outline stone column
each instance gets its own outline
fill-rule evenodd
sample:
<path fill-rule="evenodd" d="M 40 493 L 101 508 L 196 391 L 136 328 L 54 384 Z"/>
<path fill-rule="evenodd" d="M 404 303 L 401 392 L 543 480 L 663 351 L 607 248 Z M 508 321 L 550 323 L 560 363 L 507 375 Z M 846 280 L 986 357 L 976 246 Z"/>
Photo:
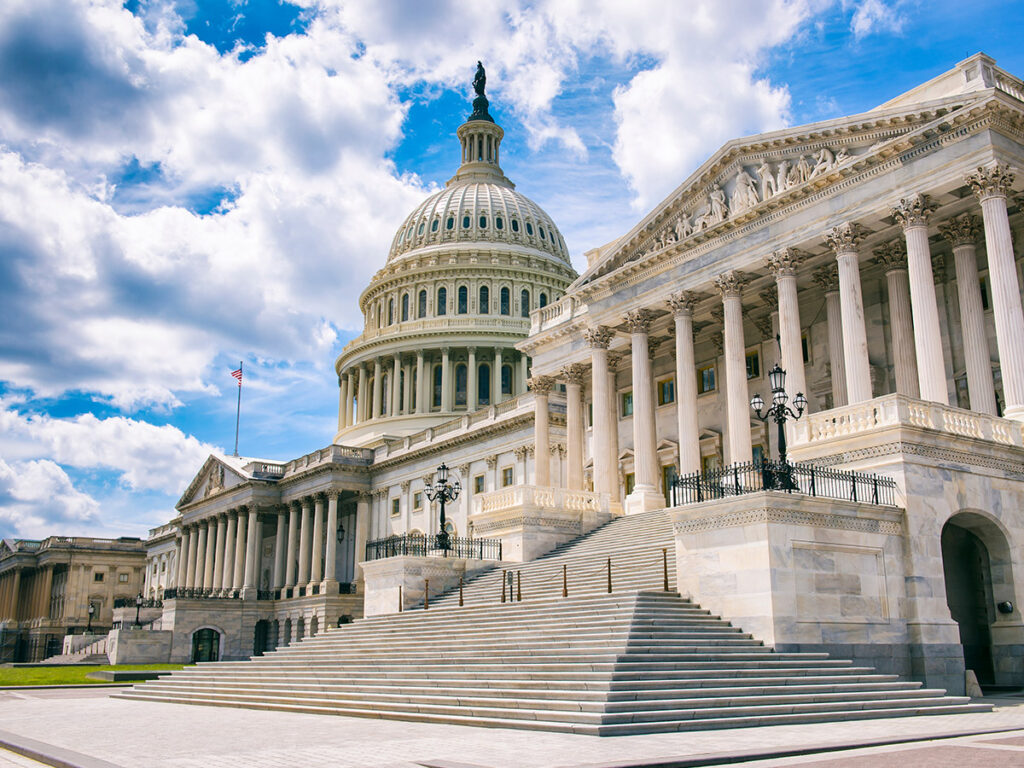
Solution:
<path fill-rule="evenodd" d="M 583 383 L 588 370 L 584 364 L 574 363 L 563 368 L 563 374 L 566 378 L 567 398 L 566 422 L 567 426 L 567 486 L 569 490 L 584 490 L 584 445 L 585 433 L 583 413 Z"/>
<path fill-rule="evenodd" d="M 453 398 L 451 368 L 450 353 L 450 348 L 444 347 L 442 350 L 442 374 L 441 397 L 441 412 L 448 413 L 453 410 Z"/>
<path fill-rule="evenodd" d="M 550 470 L 549 398 L 549 393 L 555 382 L 551 376 L 533 376 L 527 384 L 534 394 L 535 410 L 534 446 L 535 460 L 535 470 L 534 485 L 538 487 L 551 487 Z"/>
<path fill-rule="evenodd" d="M 52 618 L 50 610 L 50 599 L 52 591 L 53 569 L 53 565 L 49 565 L 42 568 L 38 572 L 41 577 L 40 602 L 39 608 L 37 612 L 37 616 L 47 619 Z"/>
<path fill-rule="evenodd" d="M 776 251 L 768 258 L 768 264 L 776 279 L 778 298 L 779 318 L 778 322 L 781 353 L 781 367 L 787 372 L 786 385 L 790 397 L 794 397 L 798 393 L 807 394 L 807 388 L 803 357 L 797 286 L 797 267 L 802 259 L 794 249 L 784 248 Z"/>
<path fill-rule="evenodd" d="M 847 404 L 844 348 L 837 264 L 831 264 L 819 269 L 814 273 L 813 278 L 825 295 L 826 320 L 828 335 L 829 364 L 832 394 L 832 407 L 841 407 Z"/>
<path fill-rule="evenodd" d="M 429 404 L 428 399 L 429 385 L 426 380 L 427 376 L 426 373 L 425 354 L 423 349 L 417 350 L 417 380 L 416 385 L 417 389 L 415 410 L 417 414 L 422 414 L 429 411 Z"/>
<path fill-rule="evenodd" d="M 368 418 L 367 411 L 368 392 L 367 375 L 367 368 L 365 363 L 361 363 L 359 369 L 359 376 L 357 392 L 356 415 L 356 423 L 360 423 L 364 421 Z"/>
<path fill-rule="evenodd" d="M 213 589 L 220 590 L 223 586 L 224 562 L 225 552 L 226 530 L 226 516 L 218 513 L 216 521 L 217 523 L 214 556 Z"/>
<path fill-rule="evenodd" d="M 670 295 L 668 302 L 674 314 L 675 326 L 676 388 L 676 402 L 679 449 L 679 473 L 686 474 L 701 472 L 701 463 L 699 440 L 699 423 L 697 407 L 697 386 L 695 358 L 693 340 L 693 309 L 701 297 L 697 293 L 683 291 Z"/>
<path fill-rule="evenodd" d="M 370 512 L 370 493 L 361 493 L 357 496 L 355 543 L 355 559 L 357 564 L 354 569 L 354 580 L 363 581 L 362 569 L 358 564 L 364 562 L 367 538 L 367 534 Z"/>
<path fill-rule="evenodd" d="M 215 571 L 214 567 L 216 540 L 216 519 L 211 517 L 206 520 L 206 546 L 203 571 L 203 585 L 204 589 L 210 589 L 214 588 L 214 575 Z"/>
<path fill-rule="evenodd" d="M 1024 421 L 1024 321 L 1020 290 L 1007 211 L 1006 197 L 1011 188 L 1014 176 L 1004 164 L 986 168 L 980 167 L 966 179 L 980 202 L 982 208 L 996 336 L 1005 401 L 1004 417 Z"/>
<path fill-rule="evenodd" d="M 339 375 L 338 379 L 339 391 L 338 427 L 338 431 L 343 430 L 346 426 L 345 412 L 348 395 L 348 383 L 347 378 L 343 375 Z"/>
<path fill-rule="evenodd" d="M 940 232 L 952 245 L 954 254 L 962 337 L 971 410 L 996 416 L 997 411 L 988 340 L 986 332 L 975 246 L 981 223 L 976 215 L 966 213 L 959 217 L 955 217 L 939 228 Z"/>
<path fill-rule="evenodd" d="M 919 379 L 915 346 L 905 246 L 900 242 L 891 242 L 875 250 L 875 262 L 884 268 L 887 282 L 893 358 L 897 392 L 915 398 L 920 398 Z"/>
<path fill-rule="evenodd" d="M 249 509 L 246 540 L 245 566 L 243 588 L 243 597 L 250 597 L 245 593 L 250 592 L 254 593 L 258 587 L 259 573 L 260 547 L 259 524 L 258 513 L 255 507 Z"/>
<path fill-rule="evenodd" d="M 872 398 L 869 358 L 860 278 L 858 246 L 864 237 L 857 223 L 846 223 L 833 228 L 825 236 L 825 241 L 836 253 L 838 270 L 847 397 L 850 404 L 867 401 Z"/>
<path fill-rule="evenodd" d="M 491 404 L 494 405 L 504 401 L 504 395 L 502 391 L 502 369 L 503 363 L 502 350 L 499 346 L 494 349 L 494 358 L 492 368 L 492 391 Z"/>
<path fill-rule="evenodd" d="M 891 209 L 892 216 L 899 222 L 905 232 L 916 356 L 918 365 L 920 398 L 948 405 L 949 401 L 942 346 L 942 334 L 940 329 L 927 227 L 928 218 L 935 208 L 926 195 L 917 194 L 900 200 L 899 204 Z"/>
<path fill-rule="evenodd" d="M 287 506 L 282 506 L 277 512 L 275 543 L 275 556 L 273 580 L 273 589 L 282 589 L 285 584 L 285 568 L 287 553 Z"/>
<path fill-rule="evenodd" d="M 514 394 L 518 395 L 524 393 L 527 389 L 527 379 L 528 357 L 525 353 L 520 353 L 517 363 L 517 377 Z"/>
<path fill-rule="evenodd" d="M 188 579 L 188 562 L 190 547 L 191 532 L 189 526 L 181 526 L 181 540 L 180 553 L 177 560 L 176 587 L 183 588 L 187 585 Z"/>
<path fill-rule="evenodd" d="M 303 587 L 310 582 L 311 547 L 312 531 L 311 532 L 312 502 L 312 497 L 304 497 L 302 501 L 302 507 L 298 569 L 298 586 Z"/>
<path fill-rule="evenodd" d="M 724 356 L 726 380 L 726 406 L 729 441 L 729 464 L 752 461 L 752 443 L 750 433 L 750 410 L 747 382 L 741 294 L 744 279 L 735 272 L 728 272 L 715 279 L 723 301 L 723 318 Z"/>
<path fill-rule="evenodd" d="M 625 320 L 631 335 L 633 411 L 633 436 L 635 484 L 633 492 L 626 498 L 626 513 L 631 514 L 664 507 L 665 501 L 660 489 L 660 468 L 658 464 L 653 389 L 653 379 L 649 354 L 649 331 L 653 316 L 649 309 L 637 309 L 627 313 Z"/>
<path fill-rule="evenodd" d="M 324 574 L 324 580 L 321 592 L 325 593 L 337 584 L 336 571 L 338 524 L 338 492 L 333 490 L 328 493 L 327 519 Z"/>
<path fill-rule="evenodd" d="M 237 514 L 233 511 L 229 511 L 226 516 L 226 528 L 225 545 L 224 564 L 221 588 L 222 590 L 229 591 L 233 589 L 234 563 L 234 557 L 236 544 Z"/>
<path fill-rule="evenodd" d="M 469 347 L 468 352 L 467 375 L 467 412 L 474 412 L 477 408 L 478 396 L 478 373 L 476 359 L 476 347 Z"/>
<path fill-rule="evenodd" d="M 310 544 L 311 566 L 309 582 L 310 587 L 322 580 L 323 535 L 324 523 L 325 501 L 323 494 L 316 494 L 314 502 L 314 517 L 311 546 Z"/>
<path fill-rule="evenodd" d="M 400 354 L 396 352 L 393 358 L 393 377 L 390 416 L 399 416 L 401 413 L 401 401 L 402 397 L 401 392 L 401 358 Z"/>
<path fill-rule="evenodd" d="M 610 427 L 608 435 L 607 451 L 611 461 L 610 470 L 611 503 L 616 511 L 621 511 L 622 484 L 620 476 L 619 457 L 620 450 L 617 387 L 617 374 L 619 366 L 624 357 L 624 353 L 616 351 L 609 350 L 607 355 L 608 361 L 607 387 L 610 394 L 608 401 L 608 419 Z"/>
<path fill-rule="evenodd" d="M 248 517 L 251 513 L 244 507 L 240 507 L 237 512 L 237 520 L 235 546 L 233 582 L 232 589 L 241 590 L 244 585 L 247 527 Z"/>
<path fill-rule="evenodd" d="M 374 419 L 379 418 L 382 414 L 382 400 L 383 396 L 382 381 L 382 367 L 380 358 L 374 359 L 374 376 L 372 400 L 371 412 L 369 418 Z"/>
<path fill-rule="evenodd" d="M 413 413 L 413 364 L 410 362 L 403 365 L 403 413 L 408 415 Z"/>
<path fill-rule="evenodd" d="M 354 421 L 354 412 L 353 405 L 356 398 L 356 382 L 355 375 L 351 369 L 346 374 L 348 396 L 346 400 L 345 421 L 345 427 L 349 427 L 353 425 Z"/>
<path fill-rule="evenodd" d="M 299 512 L 300 506 L 298 500 L 289 503 L 289 519 L 285 569 L 286 571 L 285 582 L 285 588 L 292 588 L 296 586 L 296 568 L 298 549 Z"/>
<path fill-rule="evenodd" d="M 591 348 L 593 412 L 592 450 L 593 460 L 594 490 L 599 493 L 608 493 L 611 501 L 617 504 L 618 496 L 612 496 L 611 478 L 615 462 L 610 450 L 610 434 L 615 425 L 610 419 L 610 414 L 614 406 L 614 393 L 609 390 L 608 375 L 608 347 L 615 334 L 614 329 L 606 326 L 599 326 L 584 331 L 584 336 Z"/>
<path fill-rule="evenodd" d="M 206 521 L 201 521 L 195 525 L 198 529 L 197 548 L 193 577 L 193 582 L 196 588 L 202 589 L 206 587 L 204 579 L 205 573 L 206 550 L 208 531 Z"/>

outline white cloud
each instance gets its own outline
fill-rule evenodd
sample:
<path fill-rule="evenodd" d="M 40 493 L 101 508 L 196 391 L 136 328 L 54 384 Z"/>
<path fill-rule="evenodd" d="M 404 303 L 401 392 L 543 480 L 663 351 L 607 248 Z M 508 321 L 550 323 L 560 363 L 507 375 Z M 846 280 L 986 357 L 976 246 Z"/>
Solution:
<path fill-rule="evenodd" d="M 901 32 L 906 20 L 900 9 L 901 2 L 896 2 L 890 5 L 882 0 L 862 0 L 854 4 L 854 12 L 851 19 L 850 28 L 857 40 L 873 33 L 886 32 L 897 34 Z"/>
<path fill-rule="evenodd" d="M 94 498 L 76 489 L 63 469 L 51 460 L 16 461 L 9 463 L 0 457 L 0 536 L 16 536 L 22 538 L 41 538 L 53 534 L 56 526 L 63 535 L 74 535 L 94 528 L 99 519 L 100 505 Z"/>

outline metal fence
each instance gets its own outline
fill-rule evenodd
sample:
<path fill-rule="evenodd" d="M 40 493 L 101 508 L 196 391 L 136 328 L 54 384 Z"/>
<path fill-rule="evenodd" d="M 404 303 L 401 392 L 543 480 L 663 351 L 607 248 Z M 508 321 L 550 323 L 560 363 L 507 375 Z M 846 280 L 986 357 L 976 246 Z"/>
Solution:
<path fill-rule="evenodd" d="M 213 589 L 172 587 L 164 590 L 164 600 L 177 599 L 238 599 L 240 595 L 238 590 L 223 590 Z"/>
<path fill-rule="evenodd" d="M 500 539 L 485 539 L 448 536 L 446 543 L 436 535 L 412 535 L 402 534 L 371 541 L 366 544 L 366 561 L 375 560 L 404 555 L 483 559 L 488 560 L 502 560 L 502 544 Z"/>
<path fill-rule="evenodd" d="M 136 607 L 136 597 L 119 597 L 114 600 L 113 608 L 132 608 Z M 151 599 L 144 599 L 141 605 L 142 608 L 162 608 L 162 601 L 158 599 Z"/>
<path fill-rule="evenodd" d="M 809 464 L 786 463 L 765 460 L 733 464 L 719 469 L 674 477 L 671 486 L 671 501 L 673 506 L 683 505 L 768 490 L 858 502 L 892 506 L 896 506 L 896 485 L 894 479 L 877 475 L 819 467 Z"/>

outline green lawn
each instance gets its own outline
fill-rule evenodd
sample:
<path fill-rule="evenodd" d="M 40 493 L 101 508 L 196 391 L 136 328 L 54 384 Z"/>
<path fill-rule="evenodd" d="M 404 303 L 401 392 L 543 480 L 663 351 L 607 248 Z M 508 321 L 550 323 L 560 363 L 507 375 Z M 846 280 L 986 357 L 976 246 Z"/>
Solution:
<path fill-rule="evenodd" d="M 141 664 L 139 665 L 105 665 L 37 667 L 7 668 L 0 667 L 0 686 L 37 685 L 62 685 L 103 683 L 103 681 L 86 678 L 86 674 L 100 670 L 179 670 L 185 665 L 179 664 Z"/>

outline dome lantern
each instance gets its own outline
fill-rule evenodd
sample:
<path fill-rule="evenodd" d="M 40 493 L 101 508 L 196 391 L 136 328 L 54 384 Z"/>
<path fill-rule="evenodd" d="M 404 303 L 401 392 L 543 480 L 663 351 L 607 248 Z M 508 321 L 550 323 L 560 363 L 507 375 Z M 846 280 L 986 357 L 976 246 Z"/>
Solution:
<path fill-rule="evenodd" d="M 447 185 L 463 181 L 486 181 L 514 187 L 504 175 L 499 164 L 499 149 L 504 133 L 488 112 L 489 103 L 485 95 L 486 73 L 480 61 L 472 84 L 477 95 L 473 101 L 473 112 L 457 131 L 461 147 L 461 164 L 456 174 Z"/>

